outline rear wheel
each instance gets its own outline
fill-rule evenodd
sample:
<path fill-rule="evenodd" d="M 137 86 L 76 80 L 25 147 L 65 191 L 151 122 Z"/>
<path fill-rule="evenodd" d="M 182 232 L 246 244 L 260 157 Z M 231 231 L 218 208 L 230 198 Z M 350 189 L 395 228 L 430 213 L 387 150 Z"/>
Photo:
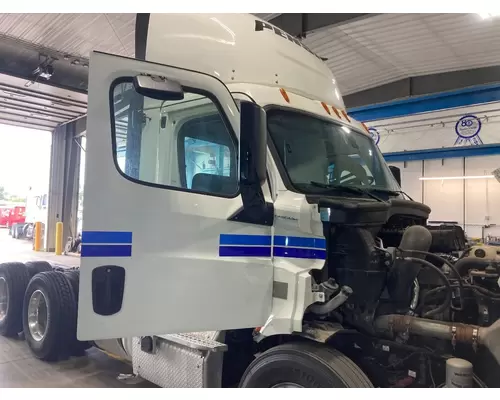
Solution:
<path fill-rule="evenodd" d="M 0 334 L 6 336 L 15 336 L 22 331 L 22 308 L 24 293 L 30 278 L 25 265 L 21 263 L 13 262 L 9 263 L 0 264 Z"/>
<path fill-rule="evenodd" d="M 45 261 L 30 261 L 25 263 L 25 265 L 31 278 L 35 275 L 41 272 L 45 272 L 52 271 L 53 269 L 50 263 L 49 263 Z"/>
<path fill-rule="evenodd" d="M 240 383 L 240 387 L 253 388 L 366 388 L 373 387 L 370 381 L 360 368 L 344 355 L 336 350 L 320 344 L 298 342 L 281 345 L 268 350 L 252 362 L 245 372 Z"/>
<path fill-rule="evenodd" d="M 75 297 L 70 283 L 65 274 L 54 271 L 38 273 L 31 280 L 26 290 L 23 308 L 23 330 L 25 338 L 31 350 L 37 358 L 48 361 L 54 361 L 66 359 L 71 355 L 72 346 L 76 338 L 76 325 L 77 311 Z"/>

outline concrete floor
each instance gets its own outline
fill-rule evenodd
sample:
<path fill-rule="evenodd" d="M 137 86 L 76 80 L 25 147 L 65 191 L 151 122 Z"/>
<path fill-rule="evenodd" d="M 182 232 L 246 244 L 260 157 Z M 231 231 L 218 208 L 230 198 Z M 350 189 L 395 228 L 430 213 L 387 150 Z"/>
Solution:
<path fill-rule="evenodd" d="M 33 357 L 25 341 L 17 339 L 4 338 L 0 336 L 0 388 L 96 388 L 155 387 L 145 380 L 141 383 L 128 385 L 124 381 L 117 379 L 119 374 L 132 374 L 131 366 L 121 361 L 112 358 L 94 348 L 88 350 L 86 356 L 71 359 L 63 362 L 51 363 L 41 361 Z"/>
<path fill-rule="evenodd" d="M 32 251 L 32 241 L 20 239 L 19 240 L 15 239 L 8 235 L 8 230 L 4 228 L 0 228 L 0 263 L 12 261 L 18 261 L 23 262 L 35 260 L 44 260 L 56 265 L 74 267 L 80 265 L 80 258 L 72 256 L 57 256 L 52 253 L 38 252 Z"/>
<path fill-rule="evenodd" d="M 74 358 L 63 362 L 51 363 L 44 362 L 34 358 L 24 340 L 7 338 L 0 336 L 0 387 L 11 388 L 25 387 L 34 388 L 56 388 L 60 387 L 73 388 L 100 388 L 107 387 L 111 388 L 130 387 L 156 387 L 148 382 L 144 382 L 136 384 L 128 384 L 122 380 L 117 379 L 119 374 L 132 374 L 131 366 L 121 361 L 112 358 L 94 348 L 88 350 L 86 356 Z M 24 262 L 32 260 L 45 260 L 59 266 L 78 266 L 80 261 L 78 257 L 64 256 L 56 256 L 52 254 L 31 251 L 31 242 L 11 238 L 5 229 L 0 229 L 0 262 L 19 261 Z"/>

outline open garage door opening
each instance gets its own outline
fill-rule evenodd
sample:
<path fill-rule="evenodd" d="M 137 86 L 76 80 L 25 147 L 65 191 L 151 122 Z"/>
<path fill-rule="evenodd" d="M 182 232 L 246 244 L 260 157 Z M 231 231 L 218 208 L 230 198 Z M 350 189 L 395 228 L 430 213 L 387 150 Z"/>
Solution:
<path fill-rule="evenodd" d="M 16 250 L 19 246 L 13 246 L 9 235 L 16 239 L 33 239 L 33 224 L 38 221 L 45 225 L 47 217 L 47 212 L 51 148 L 51 132 L 9 125 L 0 125 L 0 246 L 3 255 L 9 249 Z"/>

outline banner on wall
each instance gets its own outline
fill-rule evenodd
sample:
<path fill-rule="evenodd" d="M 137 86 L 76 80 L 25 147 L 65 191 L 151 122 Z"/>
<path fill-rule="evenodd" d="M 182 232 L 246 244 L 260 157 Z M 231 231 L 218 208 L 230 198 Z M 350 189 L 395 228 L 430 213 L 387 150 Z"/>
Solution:
<path fill-rule="evenodd" d="M 473 115 L 465 115 L 458 120 L 455 125 L 455 132 L 457 136 L 455 141 L 454 146 L 462 146 L 479 145 L 484 144 L 479 135 L 482 126 L 481 121 L 477 116 Z"/>
<path fill-rule="evenodd" d="M 462 110 L 462 113 L 452 113 L 450 110 L 449 115 L 427 116 L 422 116 L 420 120 L 414 117 L 400 118 L 396 120 L 374 121 L 369 128 L 370 135 L 383 153 L 437 149 L 489 145 L 495 145 L 500 143 L 500 107 L 498 111 L 492 110 L 469 110 Z"/>

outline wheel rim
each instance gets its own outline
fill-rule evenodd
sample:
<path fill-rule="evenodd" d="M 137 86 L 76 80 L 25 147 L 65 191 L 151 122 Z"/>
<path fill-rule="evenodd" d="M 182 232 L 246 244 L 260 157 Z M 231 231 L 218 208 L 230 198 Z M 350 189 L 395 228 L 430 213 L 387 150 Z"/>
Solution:
<path fill-rule="evenodd" d="M 4 277 L 0 277 L 0 322 L 4 320 L 7 314 L 8 302 L 8 288 L 7 283 Z"/>
<path fill-rule="evenodd" d="M 274 388 L 302 388 L 304 387 L 295 383 L 289 382 L 284 382 L 277 384 L 271 387 Z"/>
<path fill-rule="evenodd" d="M 29 301 L 28 310 L 28 323 L 29 331 L 31 335 L 35 341 L 41 341 L 45 336 L 46 331 L 47 327 L 47 322 L 48 312 L 46 299 L 44 295 L 40 290 L 35 290 L 32 294 Z"/>

